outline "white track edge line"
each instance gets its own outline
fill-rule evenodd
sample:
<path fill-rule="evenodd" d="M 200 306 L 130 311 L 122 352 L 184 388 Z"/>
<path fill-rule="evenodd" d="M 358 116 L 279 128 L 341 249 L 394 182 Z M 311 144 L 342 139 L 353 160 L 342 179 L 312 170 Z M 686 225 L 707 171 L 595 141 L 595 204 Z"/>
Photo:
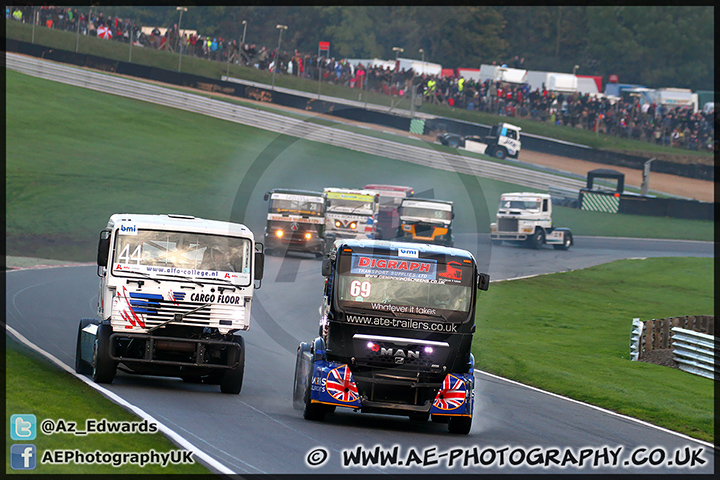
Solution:
<path fill-rule="evenodd" d="M 580 405 L 626 420 L 659 430 L 663 432 L 671 434 L 687 440 L 701 444 L 710 448 L 715 449 L 715 445 L 711 443 L 691 437 L 687 435 L 635 418 L 584 402 L 528 385 L 487 372 L 478 369 L 474 369 L 475 373 L 481 374 L 519 386 L 530 389 L 537 392 L 545 394 Z"/>
<path fill-rule="evenodd" d="M 174 441 L 175 443 L 189 451 L 222 474 L 237 474 L 235 472 L 216 460 L 181 436 L 176 432 L 150 415 L 139 407 L 132 404 L 113 392 L 91 381 L 83 375 L 78 374 L 70 367 L 51 354 L 31 342 L 25 337 L 10 326 L 6 324 L 6 332 L 10 333 L 19 341 L 25 345 L 48 359 L 67 372 L 70 373 L 114 402 L 137 415 L 145 420 L 156 424 L 161 432 Z"/>

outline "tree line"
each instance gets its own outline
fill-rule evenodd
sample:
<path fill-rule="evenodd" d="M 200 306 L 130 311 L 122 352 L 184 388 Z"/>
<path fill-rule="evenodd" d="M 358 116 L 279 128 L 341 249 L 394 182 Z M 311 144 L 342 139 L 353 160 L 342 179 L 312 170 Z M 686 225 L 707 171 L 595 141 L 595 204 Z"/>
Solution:
<path fill-rule="evenodd" d="M 286 51 L 317 52 L 319 41 L 330 41 L 330 55 L 337 58 L 370 58 L 393 59 L 397 56 L 438 63 L 445 68 L 479 68 L 480 64 L 505 63 L 512 67 L 517 55 L 525 69 L 547 71 L 572 72 L 577 64 L 577 74 L 602 76 L 606 83 L 610 74 L 618 75 L 620 83 L 642 84 L 652 88 L 673 87 L 714 90 L 714 6 L 584 6 L 554 5 L 550 6 L 255 6 L 188 6 L 182 17 L 182 28 L 195 30 L 206 36 L 241 40 L 244 32 L 246 42 L 275 49 L 280 39 L 278 25 L 285 25 L 280 49 Z M 96 11 L 108 16 L 127 18 L 146 26 L 169 27 L 179 22 L 179 12 L 175 6 L 96 7 Z"/>

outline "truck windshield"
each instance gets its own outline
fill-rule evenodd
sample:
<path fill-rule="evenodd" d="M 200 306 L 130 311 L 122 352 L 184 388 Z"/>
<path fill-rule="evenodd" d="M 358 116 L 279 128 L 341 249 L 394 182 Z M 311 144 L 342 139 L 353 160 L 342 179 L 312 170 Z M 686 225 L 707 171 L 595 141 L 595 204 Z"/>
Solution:
<path fill-rule="evenodd" d="M 358 213 L 371 214 L 373 211 L 373 204 L 374 200 L 372 196 L 368 195 L 328 193 L 327 204 L 328 211 L 332 211 L 346 213 Z"/>
<path fill-rule="evenodd" d="M 454 260 L 443 262 L 431 259 L 406 258 L 400 257 L 353 253 L 352 255 L 342 255 L 337 284 L 337 298 L 341 307 L 391 313 L 404 316 L 433 316 L 452 321 L 462 321 L 467 318 L 472 301 L 473 265 Z"/>
<path fill-rule="evenodd" d="M 251 277 L 252 246 L 249 239 L 217 235 L 181 232 L 139 229 L 136 234 L 123 234 L 118 230 L 112 265 L 112 274 L 117 275 L 126 272 L 138 272 L 155 276 L 169 275 L 208 280 L 216 279 L 242 286 L 249 286 Z"/>
<path fill-rule="evenodd" d="M 500 208 L 505 209 L 535 210 L 539 210 L 541 207 L 541 202 L 538 200 L 529 200 L 525 201 L 521 200 L 503 200 L 500 205 Z"/>
<path fill-rule="evenodd" d="M 280 194 L 272 194 L 269 209 L 269 213 L 290 214 L 317 216 L 322 216 L 324 213 L 324 201 L 323 197 L 318 197 L 302 195 Z"/>
<path fill-rule="evenodd" d="M 435 204 L 428 202 L 407 201 L 402 204 L 400 212 L 401 217 L 408 217 L 425 218 L 439 220 L 450 221 L 452 218 L 451 206 L 447 204 Z"/>

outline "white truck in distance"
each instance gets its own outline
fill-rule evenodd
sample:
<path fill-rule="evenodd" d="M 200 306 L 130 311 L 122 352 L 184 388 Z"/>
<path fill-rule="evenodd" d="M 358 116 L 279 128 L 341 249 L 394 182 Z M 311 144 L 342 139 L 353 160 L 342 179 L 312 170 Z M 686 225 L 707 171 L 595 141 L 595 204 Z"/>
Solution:
<path fill-rule="evenodd" d="M 451 133 L 445 133 L 438 136 L 438 140 L 444 145 L 456 148 L 460 147 L 470 151 L 495 157 L 498 159 L 503 159 L 507 157 L 517 159 L 522 146 L 520 134 L 521 128 L 511 124 L 501 122 L 492 126 L 490 134 L 484 137 L 478 136 L 463 136 Z"/>
<path fill-rule="evenodd" d="M 188 382 L 219 384 L 221 392 L 236 394 L 241 390 L 244 371 L 245 349 L 243 337 L 237 333 L 249 329 L 255 281 L 262 280 L 264 257 L 262 244 L 256 243 L 252 232 L 243 225 L 179 215 L 114 214 L 100 234 L 97 259 L 100 286 L 98 312 L 100 319 L 82 319 L 79 325 L 76 348 L 75 370 L 82 374 L 90 374 L 96 383 L 112 383 L 118 368 L 128 373 L 179 377 Z"/>
<path fill-rule="evenodd" d="M 375 239 L 377 235 L 378 221 L 380 206 L 379 202 L 380 196 L 379 191 L 364 189 L 354 189 L 327 187 L 323 189 L 327 199 L 326 210 L 326 227 L 325 231 L 326 245 L 326 251 L 330 250 L 334 241 L 340 238 Z"/>
<path fill-rule="evenodd" d="M 552 226 L 552 200 L 550 194 L 524 193 L 502 193 L 497 215 L 497 222 L 490 224 L 492 245 L 499 245 L 504 241 L 524 244 L 532 248 L 538 249 L 544 244 L 552 245 L 555 249 L 568 250 L 574 243 L 571 231 L 567 228 L 557 228 Z"/>

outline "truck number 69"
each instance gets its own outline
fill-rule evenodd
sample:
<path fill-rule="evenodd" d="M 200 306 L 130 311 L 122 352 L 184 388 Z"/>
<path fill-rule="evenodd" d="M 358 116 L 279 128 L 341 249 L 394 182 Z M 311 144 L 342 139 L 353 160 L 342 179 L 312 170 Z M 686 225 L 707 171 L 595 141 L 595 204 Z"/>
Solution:
<path fill-rule="evenodd" d="M 370 295 L 371 291 L 371 283 L 368 281 L 364 281 L 362 282 L 358 280 L 353 280 L 350 285 L 350 295 L 353 297 L 362 296 L 360 297 L 366 298 Z"/>

